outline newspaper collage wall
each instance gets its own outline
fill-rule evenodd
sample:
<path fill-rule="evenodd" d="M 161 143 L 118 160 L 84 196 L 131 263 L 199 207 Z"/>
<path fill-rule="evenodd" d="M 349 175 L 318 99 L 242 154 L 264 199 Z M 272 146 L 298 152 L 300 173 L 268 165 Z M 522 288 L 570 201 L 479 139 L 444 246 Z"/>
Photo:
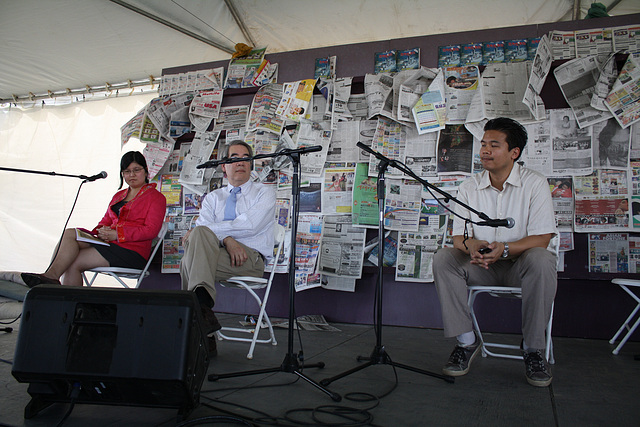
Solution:
<path fill-rule="evenodd" d="M 367 260 L 377 264 L 377 240 L 367 241 L 366 228 L 377 228 L 380 215 L 376 194 L 378 161 L 355 145 L 360 142 L 405 165 L 422 178 L 454 195 L 461 181 L 482 168 L 477 151 L 485 121 L 502 115 L 524 123 L 530 136 L 520 162 L 548 177 L 561 236 L 561 251 L 573 250 L 573 232 L 589 233 L 589 270 L 595 272 L 638 272 L 640 267 L 640 239 L 630 232 L 640 231 L 640 52 L 640 26 L 549 34 L 540 38 L 533 60 L 492 63 L 483 67 L 469 64 L 438 68 L 419 67 L 396 72 L 381 72 L 364 76 L 364 93 L 352 93 L 352 78 L 321 77 L 277 84 L 277 65 L 264 60 L 263 48 L 245 62 L 232 59 L 226 79 L 224 67 L 164 77 L 160 95 L 122 127 L 123 145 L 131 135 L 147 142 L 145 151 L 151 174 L 167 198 L 169 230 L 164 241 L 162 272 L 178 272 L 182 249 L 179 238 L 195 223 L 204 194 L 227 183 L 219 170 L 195 168 L 200 164 L 222 155 L 226 141 L 241 139 L 251 144 L 256 154 L 277 152 L 281 149 L 320 145 L 323 151 L 303 155 L 299 223 L 296 238 L 296 291 L 318 286 L 352 292 Z M 392 167 L 387 172 L 385 205 L 382 214 L 386 230 L 385 265 L 395 265 L 396 281 L 432 282 L 431 261 L 437 248 L 450 244 L 451 221 L 444 201 Z M 252 179 L 271 185 L 277 193 L 276 221 L 289 227 L 292 168 L 284 156 L 256 162 Z M 546 79 L 555 77 L 570 108 L 548 110 L 539 94 Z M 259 86 L 251 105 L 222 107 L 225 88 Z M 286 273 L 290 253 L 286 249 L 275 268 Z M 193 141 L 176 145 L 177 138 L 194 131 Z M 336 66 L 336 57 L 318 59 L 317 64 L 331 63 L 331 76 Z M 551 62 L 557 59 L 570 59 L 557 66 L 550 77 Z M 619 71 L 617 60 L 627 58 Z"/>

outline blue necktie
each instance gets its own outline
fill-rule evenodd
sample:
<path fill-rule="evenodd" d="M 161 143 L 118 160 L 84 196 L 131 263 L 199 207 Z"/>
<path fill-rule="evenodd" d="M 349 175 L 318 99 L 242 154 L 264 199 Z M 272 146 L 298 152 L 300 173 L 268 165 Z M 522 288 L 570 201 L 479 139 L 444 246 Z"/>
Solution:
<path fill-rule="evenodd" d="M 234 220 L 236 217 L 236 212 L 237 194 L 239 194 L 242 188 L 239 187 L 235 187 L 230 190 L 230 194 L 226 202 L 225 208 L 224 219 L 225 221 L 230 220 Z"/>

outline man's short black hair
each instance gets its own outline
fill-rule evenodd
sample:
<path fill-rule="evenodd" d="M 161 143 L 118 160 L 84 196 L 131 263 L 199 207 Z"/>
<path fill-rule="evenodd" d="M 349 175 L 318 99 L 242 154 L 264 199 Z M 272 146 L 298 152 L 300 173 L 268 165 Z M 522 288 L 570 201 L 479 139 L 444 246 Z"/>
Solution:
<path fill-rule="evenodd" d="M 520 149 L 519 157 L 515 160 L 518 160 L 522 154 L 528 138 L 526 129 L 518 122 L 512 119 L 504 117 L 500 117 L 498 118 L 492 119 L 487 122 L 484 127 L 484 131 L 493 130 L 503 132 L 506 136 L 506 142 L 507 140 L 509 151 L 517 147 Z"/>

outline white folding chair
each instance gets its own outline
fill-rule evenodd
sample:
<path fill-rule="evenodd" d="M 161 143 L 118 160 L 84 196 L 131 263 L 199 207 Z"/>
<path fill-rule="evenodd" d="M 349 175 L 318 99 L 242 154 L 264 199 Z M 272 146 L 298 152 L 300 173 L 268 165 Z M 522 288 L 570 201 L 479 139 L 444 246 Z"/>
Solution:
<path fill-rule="evenodd" d="M 138 288 L 143 280 L 150 274 L 148 270 L 153 259 L 158 249 L 162 246 L 162 242 L 168 228 L 168 223 L 164 221 L 160 231 L 159 232 L 151 254 L 146 264 L 143 269 L 126 268 L 118 267 L 98 267 L 84 271 L 82 274 L 86 286 L 91 287 L 98 276 L 100 274 L 108 275 L 114 278 L 125 288 L 131 288 L 123 279 L 135 279 L 136 281 L 135 288 Z M 85 273 L 90 273 L 94 273 L 89 280 Z"/>
<path fill-rule="evenodd" d="M 634 299 L 637 304 L 631 313 L 609 342 L 610 344 L 614 344 L 614 343 L 626 328 L 627 332 L 615 349 L 611 352 L 616 356 L 620 350 L 640 324 L 640 315 L 636 320 L 633 325 L 629 324 L 640 310 L 640 297 L 630 290 L 628 286 L 635 287 L 640 287 L 640 280 L 617 278 L 612 280 L 612 283 L 616 284 Z"/>
<path fill-rule="evenodd" d="M 476 317 L 474 306 L 476 298 L 480 293 L 486 293 L 494 297 L 504 297 L 522 299 L 522 291 L 520 287 L 507 287 L 495 285 L 479 285 L 477 286 L 469 286 L 468 304 L 474 328 L 480 340 L 482 353 L 483 357 L 491 356 L 495 357 L 522 360 L 523 358 L 521 354 L 519 345 L 505 344 L 485 341 Z M 545 356 L 550 365 L 556 362 L 553 354 L 552 328 L 554 304 L 552 304 L 550 316 L 546 329 L 546 345 Z M 517 351 L 517 354 L 489 350 L 489 348 L 507 349 Z M 558 252 L 558 241 L 556 236 L 551 240 L 557 256 Z"/>
<path fill-rule="evenodd" d="M 475 314 L 474 307 L 476 296 L 482 293 L 486 293 L 494 297 L 522 298 L 521 287 L 482 286 L 470 286 L 468 303 L 474 327 L 475 330 L 481 343 L 481 348 L 483 357 L 490 356 L 496 357 L 522 360 L 522 354 L 512 354 L 489 350 L 491 348 L 509 349 L 519 351 L 520 345 L 505 344 L 485 341 L 480 328 Z M 546 346 L 545 357 L 550 364 L 554 364 L 555 360 L 553 354 L 553 345 L 551 337 L 554 305 L 552 304 L 551 314 L 546 329 Z"/>
<path fill-rule="evenodd" d="M 266 311 L 266 307 L 275 274 L 276 264 L 284 245 L 285 228 L 278 224 L 275 224 L 274 233 L 276 252 L 272 269 L 268 279 L 261 277 L 235 276 L 219 283 L 223 286 L 247 290 L 257 303 L 260 309 L 254 329 L 227 327 L 223 327 L 216 333 L 219 340 L 225 340 L 251 342 L 247 358 L 252 360 L 254 350 L 256 343 L 270 343 L 273 345 L 277 345 L 271 322 Z M 258 339 L 263 320 L 267 325 L 270 337 L 266 339 Z M 248 333 L 253 334 L 251 338 L 236 336 L 238 335 L 226 335 L 230 332 L 235 333 Z M 254 290 L 266 288 L 262 299 Z"/>

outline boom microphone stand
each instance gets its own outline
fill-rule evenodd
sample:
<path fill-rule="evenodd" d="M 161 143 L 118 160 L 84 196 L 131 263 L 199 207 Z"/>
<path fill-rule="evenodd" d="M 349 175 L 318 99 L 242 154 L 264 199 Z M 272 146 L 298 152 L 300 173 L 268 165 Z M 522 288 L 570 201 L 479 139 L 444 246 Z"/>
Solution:
<path fill-rule="evenodd" d="M 291 159 L 294 171 L 292 179 L 292 229 L 291 250 L 288 275 L 289 295 L 288 340 L 288 349 L 284 359 L 280 366 L 272 368 L 244 371 L 225 374 L 209 374 L 208 381 L 215 381 L 219 379 L 260 374 L 279 372 L 293 373 L 328 395 L 336 402 L 341 401 L 341 396 L 328 390 L 303 374 L 296 354 L 293 349 L 294 331 L 293 327 L 295 320 L 294 316 L 295 308 L 295 266 L 296 244 L 295 238 L 297 231 L 300 194 L 299 188 L 300 168 L 300 154 L 322 151 L 321 145 L 296 149 L 285 149 L 276 153 L 255 155 L 251 158 L 233 158 L 207 162 L 197 166 L 197 168 L 213 167 L 218 165 L 262 158 L 276 157 L 286 155 Z M 307 364 L 304 368 L 322 368 L 326 365 L 322 362 Z"/>
<path fill-rule="evenodd" d="M 485 221 L 477 222 L 469 221 L 479 225 L 513 227 L 513 220 L 509 218 L 505 220 L 493 220 L 483 213 L 471 208 L 448 193 L 436 187 L 419 177 L 415 173 L 399 162 L 388 158 L 373 150 L 359 141 L 356 146 L 375 156 L 379 161 L 378 170 L 377 193 L 379 208 L 378 253 L 378 276 L 376 286 L 376 343 L 370 357 L 358 356 L 356 360 L 367 362 L 330 378 L 324 379 L 319 383 L 326 386 L 332 382 L 371 366 L 381 364 L 385 364 L 442 379 L 450 383 L 454 382 L 454 377 L 435 373 L 392 361 L 382 343 L 382 305 L 383 283 L 384 235 L 384 215 L 386 191 L 385 184 L 385 172 L 388 166 L 392 166 L 415 179 L 424 186 L 435 191 L 444 196 L 445 200 L 452 200 L 468 209 Z"/>
<path fill-rule="evenodd" d="M 24 169 L 20 169 L 4 167 L 0 167 L 0 170 L 10 171 L 23 173 L 40 174 L 54 176 L 69 177 L 82 179 L 86 182 L 90 182 L 107 177 L 107 172 L 103 171 L 98 174 L 92 176 L 78 175 L 63 174 L 54 172 L 53 171 L 49 172 L 32 170 Z"/>

